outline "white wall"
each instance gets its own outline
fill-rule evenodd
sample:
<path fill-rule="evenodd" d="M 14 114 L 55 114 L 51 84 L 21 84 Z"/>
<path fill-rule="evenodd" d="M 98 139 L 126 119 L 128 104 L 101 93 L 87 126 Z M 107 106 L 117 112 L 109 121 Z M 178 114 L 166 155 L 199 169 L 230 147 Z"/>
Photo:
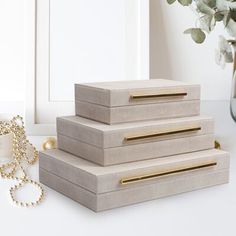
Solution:
<path fill-rule="evenodd" d="M 24 7 L 23 0 L 0 0 L 0 79 L 1 83 L 0 88 L 0 102 L 5 101 L 23 101 L 25 92 L 24 89 L 25 88 L 24 81 Z"/>
<path fill-rule="evenodd" d="M 215 64 L 214 52 L 217 47 L 218 39 L 218 34 L 223 34 L 223 27 L 218 27 L 217 32 L 210 34 L 205 43 L 201 45 L 194 44 L 189 35 L 184 35 L 183 32 L 186 29 L 194 26 L 195 18 L 193 12 L 187 7 L 183 7 L 176 3 L 170 6 L 167 4 L 166 0 L 150 0 L 150 29 L 151 33 L 150 40 L 151 45 L 150 46 L 150 72 L 152 78 L 161 77 L 178 80 L 200 83 L 202 87 L 202 99 L 207 100 L 224 100 L 229 99 L 230 91 L 232 68 L 230 63 L 223 71 L 219 66 Z"/>
<path fill-rule="evenodd" d="M 74 101 L 74 83 L 86 83 L 99 81 L 122 80 L 139 78 L 138 57 L 137 55 L 138 31 L 135 26 L 137 23 L 138 7 L 137 0 L 50 0 L 50 88 L 50 101 Z M 132 58 L 132 63 L 129 62 L 127 56 Z M 46 49 L 46 58 L 49 52 Z M 42 78 L 43 83 L 48 83 Z M 45 31 L 46 25 L 43 25 Z M 39 16 L 38 22 L 41 20 Z"/>
<path fill-rule="evenodd" d="M 166 3 L 166 0 L 150 0 L 151 18 L 151 63 L 150 65 L 151 77 L 162 77 L 179 80 L 196 82 L 202 84 L 202 98 L 207 100 L 210 99 L 228 99 L 230 94 L 231 72 L 231 64 L 227 68 L 223 70 L 216 65 L 214 61 L 214 50 L 217 46 L 217 33 L 211 34 L 204 45 L 197 45 L 193 43 L 189 36 L 182 33 L 186 28 L 193 26 L 194 18 L 192 12 L 187 8 L 182 7 L 177 4 L 170 6 Z M 23 101 L 25 96 L 24 83 L 24 28 L 23 24 L 24 16 L 24 7 L 23 0 L 0 0 L 0 27 L 1 31 L 0 36 L 0 79 L 1 83 L 0 90 L 0 103 L 4 101 Z M 5 104 L 3 109 L 9 109 Z M 219 33 L 224 30 L 218 29 Z"/>

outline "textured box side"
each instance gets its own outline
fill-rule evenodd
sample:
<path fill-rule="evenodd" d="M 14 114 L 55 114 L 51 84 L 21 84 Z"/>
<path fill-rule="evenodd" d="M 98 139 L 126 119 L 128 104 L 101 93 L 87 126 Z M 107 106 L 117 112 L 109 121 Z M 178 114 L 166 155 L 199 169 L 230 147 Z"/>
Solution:
<path fill-rule="evenodd" d="M 80 84 L 75 84 L 75 100 L 86 101 L 90 103 L 93 103 L 102 105 L 110 107 L 111 106 L 110 99 L 110 91 L 107 89 L 102 89 L 98 88 L 90 87 L 86 85 Z"/>
<path fill-rule="evenodd" d="M 198 151 L 214 148 L 214 140 L 215 138 L 213 134 L 203 135 L 181 138 L 161 141 L 157 142 L 141 144 L 132 145 L 123 147 L 109 148 L 104 150 L 104 166 L 110 165 L 114 165 L 129 162 L 152 159 L 153 158 L 161 158 L 167 156 L 176 155 L 184 153 L 188 153 Z"/>
<path fill-rule="evenodd" d="M 93 120 L 105 123 L 105 124 L 109 124 L 111 123 L 110 119 L 111 113 L 111 109 L 107 107 L 98 105 L 95 105 L 91 103 L 79 101 L 77 99 L 75 102 L 75 109 L 76 115 L 87 118 Z"/>
<path fill-rule="evenodd" d="M 53 157 L 53 159 L 51 156 L 41 152 L 39 152 L 39 168 L 41 168 L 53 173 L 59 176 L 63 176 L 64 179 L 70 180 L 84 188 L 88 189 L 92 192 L 97 192 L 97 178 L 96 176 L 81 169 L 78 169 L 75 165 L 74 167 L 73 162 L 69 164 L 65 162 L 58 160 L 57 159 Z"/>
<path fill-rule="evenodd" d="M 89 143 L 99 147 L 102 147 L 104 143 L 104 133 L 101 131 L 97 129 L 89 127 L 90 126 L 80 125 L 79 123 L 73 122 L 69 120 L 62 117 L 58 117 L 57 120 L 57 133 L 63 135 L 77 139 L 86 143 Z"/>
<path fill-rule="evenodd" d="M 109 173 L 105 175 L 98 175 L 97 187 L 98 193 L 104 193 L 116 190 L 120 190 L 128 188 L 132 188 L 145 185 L 147 184 L 151 184 L 159 182 L 165 183 L 166 182 L 173 181 L 177 178 L 188 178 L 194 175 L 206 174 L 211 171 L 219 171 L 223 169 L 229 169 L 230 163 L 229 153 L 224 152 L 216 153 L 208 155 L 198 156 L 197 159 L 193 152 L 192 158 L 184 159 L 186 158 L 180 158 L 178 161 L 174 162 L 169 161 L 161 165 L 151 165 L 147 167 L 143 168 L 135 168 L 136 163 L 133 163 L 134 167 L 133 171 L 129 170 L 118 171 L 114 173 Z M 129 185 L 121 185 L 120 182 L 123 178 L 127 178 L 137 176 L 149 175 L 155 173 L 167 172 L 171 170 L 175 170 L 183 168 L 187 168 L 193 166 L 197 166 L 212 162 L 218 163 L 214 166 L 213 166 L 182 172 L 168 175 L 155 178 L 144 181 L 133 183 Z M 177 157 L 173 155 L 173 160 Z"/>
<path fill-rule="evenodd" d="M 133 104 L 145 104 L 167 102 L 176 101 L 191 100 L 200 99 L 200 85 L 196 84 L 188 84 L 178 81 L 159 79 L 153 80 L 147 80 L 125 81 L 118 81 L 104 82 L 81 84 L 75 84 L 75 100 L 86 101 L 90 103 L 97 104 L 104 106 L 110 107 L 121 106 L 125 106 Z M 177 92 L 184 92 L 188 93 L 184 96 L 158 98 L 131 100 L 130 98 L 130 94 L 135 93 L 143 94 L 144 93 L 152 94 L 167 93 L 175 93 Z"/>
<path fill-rule="evenodd" d="M 66 196 L 78 202 L 82 205 L 94 211 L 97 211 L 97 195 L 83 188 L 55 175 L 47 171 L 42 168 L 39 168 L 39 181 L 43 184 Z"/>
<path fill-rule="evenodd" d="M 84 102 L 79 101 L 75 101 L 76 114 L 83 117 L 98 121 L 108 124 L 113 124 L 138 121 L 158 119 L 183 117 L 190 116 L 195 116 L 200 114 L 200 100 L 194 100 L 192 101 L 173 102 L 156 104 L 139 105 L 119 107 L 113 108 L 109 108 L 102 106 Z"/>
<path fill-rule="evenodd" d="M 112 107 L 121 106 L 137 105 L 142 104 L 160 103 L 173 102 L 177 102 L 193 100 L 199 100 L 200 98 L 200 86 L 198 85 L 194 85 L 190 86 L 176 86 L 157 88 L 146 88 L 134 89 L 112 90 L 110 92 L 110 99 Z M 131 99 L 130 95 L 133 94 L 146 94 L 144 93 L 153 94 L 157 94 L 169 92 L 171 93 L 171 91 L 174 92 L 186 92 L 187 94 L 186 96 L 172 97 L 159 98 L 137 99 L 135 100 Z"/>
<path fill-rule="evenodd" d="M 62 150 L 73 154 L 77 156 L 93 162 L 103 166 L 114 165 L 124 163 L 150 159 L 190 152 L 203 150 L 206 149 L 210 149 L 214 147 L 214 134 L 203 135 L 173 139 L 153 142 L 147 143 L 136 144 L 127 146 L 111 148 L 102 149 L 76 140 L 62 135 L 58 134 L 58 148 Z"/>
<path fill-rule="evenodd" d="M 48 153 L 48 158 L 41 158 L 39 167 L 44 169 L 73 183 L 79 185 L 88 190 L 95 193 L 102 193 L 122 189 L 139 186 L 148 183 L 152 183 L 158 181 L 156 178 L 136 183 L 132 183 L 132 185 L 121 185 L 120 180 L 124 178 L 147 175 L 154 173 L 164 172 L 181 168 L 187 168 L 193 166 L 197 166 L 209 163 L 216 162 L 216 165 L 190 171 L 186 171 L 173 175 L 164 176 L 160 178 L 158 178 L 160 181 L 173 180 L 177 177 L 182 176 L 186 176 L 199 173 L 203 173 L 210 170 L 214 171 L 222 169 L 229 169 L 229 153 L 213 149 L 204 151 L 165 157 L 167 158 L 159 158 L 146 161 L 129 163 L 107 167 L 102 167 L 58 150 L 55 152 Z"/>
<path fill-rule="evenodd" d="M 58 147 L 59 149 L 70 153 L 78 157 L 80 157 L 93 162 L 102 166 L 104 166 L 105 165 L 104 160 L 104 149 L 82 142 L 60 134 L 58 134 L 57 137 Z"/>
<path fill-rule="evenodd" d="M 42 169 L 39 169 L 40 182 L 57 191 L 72 199 L 89 208 L 97 212 L 115 208 L 129 205 L 142 202 L 177 194 L 200 189 L 217 185 L 221 184 L 228 183 L 229 179 L 229 169 L 225 169 L 218 171 L 211 171 L 207 173 L 198 175 L 194 175 L 188 178 L 183 178 L 185 177 L 178 178 L 174 181 L 162 182 L 158 182 L 153 184 L 149 184 L 133 188 L 116 191 L 111 192 L 102 194 L 95 194 L 88 191 L 62 178 Z"/>
<path fill-rule="evenodd" d="M 206 174 L 200 175 L 194 175 L 188 178 L 182 178 L 172 181 L 164 183 L 160 182 L 155 184 L 146 185 L 141 187 L 134 188 L 102 194 L 98 195 L 97 207 L 97 211 L 102 211 L 128 205 L 156 199 L 173 195 L 191 191 L 222 184 L 228 183 L 229 179 L 229 170 L 228 169 L 215 172 L 210 172 Z"/>
<path fill-rule="evenodd" d="M 142 120 L 149 120 L 156 119 L 173 118 L 190 116 L 199 115 L 200 111 L 200 101 L 198 100 L 193 100 L 193 101 L 171 102 L 167 103 L 142 105 L 130 106 L 114 108 L 111 109 L 110 119 L 110 123 L 112 124 L 126 122 L 130 122 Z"/>
<path fill-rule="evenodd" d="M 94 121 L 89 120 L 78 116 L 71 116 L 67 117 L 63 117 L 57 118 L 57 133 L 77 140 L 83 142 L 96 146 L 100 148 L 106 148 L 130 145 L 134 144 L 165 140 L 176 138 L 187 137 L 198 135 L 209 134 L 214 132 L 214 123 L 212 118 L 203 116 L 195 116 L 183 118 L 177 118 L 165 120 L 167 122 L 163 122 L 163 120 L 157 120 L 137 122 L 133 123 L 119 124 L 109 126 L 105 124 Z M 181 133 L 161 136 L 147 139 L 135 140 L 127 142 L 125 141 L 125 137 L 132 135 L 136 135 L 145 134 L 156 132 L 166 132 L 170 130 L 174 130 L 184 128 L 188 128 L 193 126 L 201 127 L 201 130 L 190 132 Z"/>
<path fill-rule="evenodd" d="M 143 125 L 143 127 L 138 127 L 132 128 L 131 124 L 129 128 L 112 131 L 104 132 L 103 136 L 104 142 L 104 148 L 118 147 L 131 145 L 145 143 L 174 139 L 195 136 L 199 135 L 212 134 L 214 133 L 214 122 L 212 118 L 199 118 L 199 120 L 195 120 L 191 119 L 193 117 L 187 117 L 190 118 L 182 121 L 178 120 L 183 118 L 171 119 L 177 122 L 171 122 L 164 124 L 157 124 L 153 125 L 149 120 L 150 125 Z M 194 127 L 201 127 L 201 130 L 196 131 L 192 132 L 187 132 L 175 134 L 161 136 L 144 139 L 128 141 L 124 138 L 135 135 L 139 135 L 157 132 L 167 132 L 171 130 L 176 130 L 184 128 Z"/>

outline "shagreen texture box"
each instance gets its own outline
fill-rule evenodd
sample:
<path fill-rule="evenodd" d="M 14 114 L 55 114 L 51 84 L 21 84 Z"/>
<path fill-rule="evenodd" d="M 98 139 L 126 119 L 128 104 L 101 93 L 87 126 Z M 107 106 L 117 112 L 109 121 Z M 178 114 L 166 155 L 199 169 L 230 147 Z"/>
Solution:
<path fill-rule="evenodd" d="M 162 158 L 123 164 L 114 166 L 102 167 L 62 151 L 56 149 L 40 152 L 39 165 L 40 182 L 69 197 L 87 207 L 95 211 L 101 211 L 154 199 L 184 192 L 190 191 L 228 182 L 229 174 L 229 153 L 214 149 Z"/>
<path fill-rule="evenodd" d="M 177 81 L 160 79 L 153 79 L 151 80 L 123 81 L 115 82 L 80 84 L 75 84 L 75 105 L 76 115 L 109 124 L 123 123 L 128 122 L 147 120 L 190 116 L 199 115 L 200 107 L 200 85 L 192 85 Z"/>
<path fill-rule="evenodd" d="M 214 124 L 212 118 L 205 116 L 199 116 L 161 120 L 146 121 L 122 124 L 108 125 L 76 116 L 57 118 L 58 148 L 103 166 L 105 166 L 161 157 L 213 148 L 214 146 Z"/>

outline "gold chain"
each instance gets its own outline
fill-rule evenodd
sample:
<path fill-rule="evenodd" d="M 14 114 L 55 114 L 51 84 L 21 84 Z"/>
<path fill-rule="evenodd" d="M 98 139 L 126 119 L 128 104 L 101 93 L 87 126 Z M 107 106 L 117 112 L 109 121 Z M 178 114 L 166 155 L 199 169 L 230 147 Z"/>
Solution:
<path fill-rule="evenodd" d="M 44 191 L 41 185 L 37 182 L 29 178 L 23 166 L 24 161 L 29 165 L 34 164 L 38 159 L 38 152 L 34 146 L 30 143 L 26 136 L 24 126 L 23 117 L 17 116 L 11 120 L 7 122 L 3 121 L 0 121 L 0 135 L 13 134 L 13 159 L 9 162 L 0 166 L 0 176 L 5 179 L 9 179 L 18 181 L 19 183 L 10 188 L 9 193 L 10 191 L 10 196 L 13 202 L 17 205 L 25 207 L 38 205 L 43 199 L 44 195 Z M 16 198 L 15 191 L 27 184 L 31 184 L 35 186 L 40 192 L 38 199 L 36 201 L 28 202 L 18 201 Z M 33 150 L 33 158 L 30 159 L 28 156 L 28 153 L 30 146 Z M 19 170 L 23 175 L 19 177 L 16 175 Z"/>

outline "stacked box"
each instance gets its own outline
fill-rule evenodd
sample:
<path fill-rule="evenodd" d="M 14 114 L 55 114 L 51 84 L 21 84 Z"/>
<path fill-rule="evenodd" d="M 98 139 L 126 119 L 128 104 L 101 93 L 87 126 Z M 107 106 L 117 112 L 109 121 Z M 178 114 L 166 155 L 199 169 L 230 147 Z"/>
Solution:
<path fill-rule="evenodd" d="M 193 190 L 220 184 L 227 183 L 229 178 L 229 153 L 214 149 L 214 122 L 212 118 L 200 115 L 200 86 L 170 80 L 156 79 L 154 80 L 111 82 L 84 84 L 75 84 L 75 106 L 76 116 L 64 117 L 57 117 L 57 124 L 58 149 L 45 151 L 40 153 L 40 181 L 44 184 L 69 197 L 95 211 L 100 211 Z"/>
<path fill-rule="evenodd" d="M 71 117 L 62 117 L 57 119 L 58 143 L 60 149 L 103 166 L 119 164 L 127 162 L 137 161 L 196 151 L 201 150 L 209 149 L 214 147 L 213 120 L 212 118 L 201 116 L 163 120 L 155 120 L 151 121 L 122 124 L 109 125 L 103 124 L 77 116 Z"/>
<path fill-rule="evenodd" d="M 200 85 L 191 85 L 176 81 L 160 79 L 156 79 L 154 80 L 124 81 L 114 82 L 95 83 L 85 84 L 75 84 L 75 107 L 76 115 L 109 124 L 131 122 L 147 120 L 160 119 L 191 116 L 198 115 L 200 111 Z"/>

